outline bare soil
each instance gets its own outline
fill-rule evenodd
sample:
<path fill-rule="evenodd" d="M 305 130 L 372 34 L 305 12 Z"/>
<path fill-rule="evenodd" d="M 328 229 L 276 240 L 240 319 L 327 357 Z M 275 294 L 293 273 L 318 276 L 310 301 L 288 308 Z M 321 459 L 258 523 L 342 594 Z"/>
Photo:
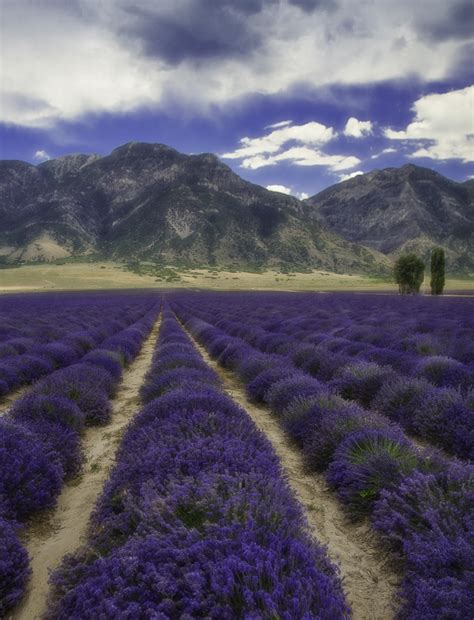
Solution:
<path fill-rule="evenodd" d="M 105 482 L 108 478 L 123 431 L 140 407 L 140 402 L 138 392 L 150 364 L 159 328 L 159 318 L 136 359 L 125 372 L 116 396 L 112 403 L 113 409 L 112 419 L 108 426 L 88 428 L 83 438 L 83 447 L 86 459 L 82 473 L 65 485 L 54 510 L 35 521 L 24 532 L 24 542 L 30 556 L 32 575 L 27 592 L 22 602 L 11 616 L 12 619 L 33 620 L 42 617 L 46 610 L 49 591 L 49 574 L 60 564 L 63 557 L 75 551 L 86 539 L 89 518 Z"/>
<path fill-rule="evenodd" d="M 236 402 L 245 409 L 258 427 L 270 441 L 280 460 L 285 477 L 303 507 L 308 523 L 310 534 L 318 541 L 326 545 L 328 556 L 339 567 L 345 592 L 352 611 L 353 620 L 388 620 L 394 617 L 397 605 L 396 591 L 402 577 L 393 564 L 393 560 L 383 547 L 367 521 L 356 523 L 351 522 L 334 495 L 329 489 L 323 476 L 307 471 L 300 451 L 290 441 L 267 409 L 253 403 L 247 398 L 243 384 L 232 372 L 224 369 L 211 359 L 204 348 L 192 339 L 204 359 L 221 377 L 226 393 Z"/>
<path fill-rule="evenodd" d="M 3 397 L 0 401 L 0 416 L 7 414 L 12 407 L 15 402 L 26 393 L 26 392 L 30 387 L 29 385 L 18 389 Z"/>

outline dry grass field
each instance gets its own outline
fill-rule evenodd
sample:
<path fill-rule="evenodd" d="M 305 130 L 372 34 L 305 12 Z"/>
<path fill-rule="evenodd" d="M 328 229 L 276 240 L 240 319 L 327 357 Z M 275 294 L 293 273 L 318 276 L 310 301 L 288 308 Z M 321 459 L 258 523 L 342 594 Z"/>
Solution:
<path fill-rule="evenodd" d="M 360 275 L 348 275 L 319 271 L 308 273 L 283 273 L 275 271 L 267 271 L 260 273 L 226 271 L 214 269 L 191 269 L 165 268 L 158 272 L 154 266 L 144 265 L 137 273 L 117 263 L 107 262 L 92 263 L 48 264 L 28 265 L 0 270 L 0 293 L 45 291 L 50 290 L 93 290 L 158 288 L 156 289 L 187 288 L 221 290 L 288 290 L 292 291 L 333 290 L 396 292 L 396 287 L 392 282 Z M 474 291 L 474 280 L 462 279 L 447 279 L 446 292 L 465 291 Z M 426 290 L 429 291 L 429 283 L 425 282 Z"/>

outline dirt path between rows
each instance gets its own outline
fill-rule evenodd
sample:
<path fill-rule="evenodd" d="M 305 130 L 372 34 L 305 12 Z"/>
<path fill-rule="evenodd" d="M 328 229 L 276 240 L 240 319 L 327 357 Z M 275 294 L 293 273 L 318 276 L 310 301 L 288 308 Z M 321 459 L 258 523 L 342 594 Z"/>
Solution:
<path fill-rule="evenodd" d="M 140 407 L 138 391 L 149 368 L 159 329 L 160 319 L 158 319 L 135 360 L 125 372 L 115 398 L 112 402 L 113 412 L 111 421 L 107 426 L 88 428 L 83 438 L 83 447 L 86 459 L 82 473 L 63 488 L 56 509 L 51 513 L 38 520 L 25 531 L 24 542 L 30 555 L 32 575 L 26 595 L 21 603 L 9 618 L 13 619 L 32 620 L 42 617 L 45 611 L 49 592 L 48 580 L 50 572 L 59 565 L 64 555 L 71 553 L 85 542 L 90 515 L 113 465 L 116 452 L 125 427 Z"/>
<path fill-rule="evenodd" d="M 5 396 L 0 402 L 0 416 L 7 414 L 15 402 L 24 395 L 31 386 L 30 385 L 24 386 L 16 390 Z"/>
<path fill-rule="evenodd" d="M 231 398 L 245 409 L 258 427 L 267 436 L 279 458 L 287 480 L 304 509 L 311 533 L 316 540 L 325 544 L 330 558 L 340 569 L 347 598 L 352 610 L 352 619 L 357 620 L 388 620 L 394 618 L 396 607 L 396 593 L 401 577 L 391 564 L 391 559 L 379 542 L 368 522 L 355 524 L 349 521 L 333 493 L 329 490 L 323 476 L 307 471 L 301 454 L 297 447 L 293 446 L 281 429 L 278 423 L 270 414 L 269 410 L 253 403 L 247 398 L 243 384 L 232 372 L 221 367 L 209 356 L 204 348 L 187 332 L 207 364 L 217 372 L 222 380 L 225 391 Z"/>

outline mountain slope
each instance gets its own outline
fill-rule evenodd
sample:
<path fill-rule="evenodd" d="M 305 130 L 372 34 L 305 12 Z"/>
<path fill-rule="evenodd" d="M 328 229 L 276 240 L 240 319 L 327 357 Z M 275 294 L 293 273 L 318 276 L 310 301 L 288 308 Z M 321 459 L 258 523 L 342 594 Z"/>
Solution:
<path fill-rule="evenodd" d="M 313 217 L 339 235 L 351 241 L 373 248 L 391 257 L 407 251 L 415 251 L 428 259 L 430 250 L 435 244 L 445 248 L 450 269 L 461 271 L 474 270 L 474 185 L 472 181 L 457 183 L 432 170 L 409 164 L 399 168 L 389 168 L 358 176 L 333 186 L 308 199 L 306 203 L 313 208 Z"/>
<path fill-rule="evenodd" d="M 312 267 L 341 272 L 353 271 L 379 273 L 387 270 L 388 261 L 379 253 L 345 241 L 312 218 L 308 207 L 296 199 L 244 181 L 214 155 L 208 154 L 188 156 L 161 144 L 130 143 L 115 149 L 109 156 L 69 155 L 35 166 L 16 161 L 0 161 L 0 253 L 9 260 L 39 260 L 62 256 L 96 253 L 115 259 L 145 259 L 194 264 Z"/>

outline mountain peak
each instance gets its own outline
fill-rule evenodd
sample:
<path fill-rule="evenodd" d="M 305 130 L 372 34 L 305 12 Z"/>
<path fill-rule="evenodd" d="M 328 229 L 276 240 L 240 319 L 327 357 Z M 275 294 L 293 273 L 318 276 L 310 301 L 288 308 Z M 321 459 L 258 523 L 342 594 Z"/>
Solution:
<path fill-rule="evenodd" d="M 353 242 L 368 246 L 389 255 L 396 255 L 405 251 L 415 251 L 428 258 L 430 249 L 434 245 L 444 246 L 449 262 L 449 268 L 461 271 L 474 268 L 474 196 L 469 184 L 455 182 L 430 169 L 410 163 L 398 168 L 387 168 L 356 177 L 326 189 L 306 201 L 313 209 L 313 216 L 336 233 Z"/>
<path fill-rule="evenodd" d="M 185 155 L 163 144 L 130 142 L 99 158 L 80 154 L 62 157 L 34 167 L 10 166 L 0 170 L 0 251 L 11 260 L 48 260 L 56 256 L 75 255 L 93 252 L 112 259 L 150 260 L 168 263 L 203 265 L 318 268 L 334 271 L 384 272 L 388 262 L 378 254 L 364 248 L 357 248 L 326 230 L 310 217 L 294 197 L 276 194 L 242 179 L 212 153 Z"/>
<path fill-rule="evenodd" d="M 124 157 L 147 156 L 147 157 L 154 156 L 158 156 L 164 153 L 179 153 L 174 149 L 164 144 L 158 143 L 151 143 L 135 141 L 131 141 L 113 149 L 109 157 Z"/>
<path fill-rule="evenodd" d="M 82 167 L 87 165 L 100 159 L 100 156 L 96 154 L 82 154 L 78 153 L 74 154 L 63 155 L 56 158 L 41 163 L 37 165 L 38 169 L 52 174 L 57 177 L 60 177 L 66 174 L 78 172 Z"/>

